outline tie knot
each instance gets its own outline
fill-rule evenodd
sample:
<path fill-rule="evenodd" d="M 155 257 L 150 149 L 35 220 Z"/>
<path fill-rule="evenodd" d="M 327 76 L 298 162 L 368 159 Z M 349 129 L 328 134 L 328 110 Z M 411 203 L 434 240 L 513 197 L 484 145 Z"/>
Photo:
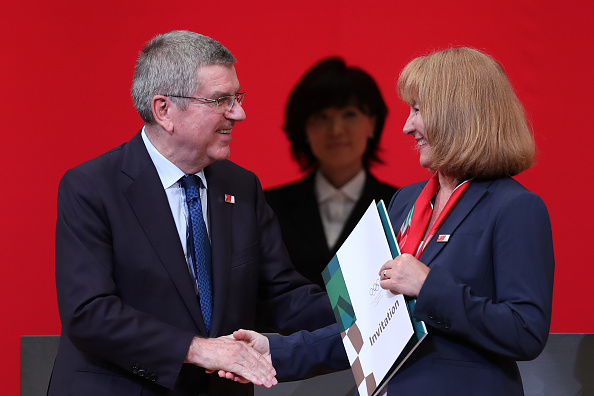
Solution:
<path fill-rule="evenodd" d="M 180 179 L 181 186 L 184 188 L 186 196 L 186 200 L 189 201 L 200 197 L 200 189 L 202 186 L 202 181 L 198 176 L 194 175 L 186 175 Z"/>

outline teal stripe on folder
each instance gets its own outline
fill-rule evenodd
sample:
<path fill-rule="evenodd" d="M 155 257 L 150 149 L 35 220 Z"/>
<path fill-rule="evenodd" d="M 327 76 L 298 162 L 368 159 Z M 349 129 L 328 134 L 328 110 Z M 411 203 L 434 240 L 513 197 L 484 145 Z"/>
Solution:
<path fill-rule="evenodd" d="M 400 255 L 400 250 L 395 238 L 394 234 L 387 212 L 384 202 L 381 200 L 377 205 L 378 211 L 385 233 L 392 256 L 394 258 Z"/>

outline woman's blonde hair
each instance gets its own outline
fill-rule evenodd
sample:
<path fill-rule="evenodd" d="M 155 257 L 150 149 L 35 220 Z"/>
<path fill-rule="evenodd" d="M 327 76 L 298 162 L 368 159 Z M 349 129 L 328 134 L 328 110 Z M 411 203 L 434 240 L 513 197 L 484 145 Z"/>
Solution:
<path fill-rule="evenodd" d="M 414 59 L 401 72 L 398 82 L 398 95 L 409 104 L 418 106 L 424 122 L 426 138 L 432 150 L 432 168 L 456 178 L 494 178 L 517 174 L 527 169 L 533 164 L 535 148 L 534 140 L 523 109 L 502 67 L 491 57 L 477 50 L 469 48 L 452 48 Z"/>

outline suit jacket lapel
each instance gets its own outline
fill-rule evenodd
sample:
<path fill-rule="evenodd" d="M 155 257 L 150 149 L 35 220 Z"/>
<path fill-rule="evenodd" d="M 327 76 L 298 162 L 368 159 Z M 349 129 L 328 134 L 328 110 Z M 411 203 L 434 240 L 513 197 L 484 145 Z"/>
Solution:
<path fill-rule="evenodd" d="M 207 179 L 208 189 L 208 214 L 210 230 L 212 259 L 213 289 L 213 308 L 210 335 L 216 335 L 221 326 L 224 313 L 225 301 L 226 303 L 229 291 L 228 276 L 231 270 L 231 249 L 229 245 L 231 242 L 232 215 L 234 204 L 226 203 L 224 199 L 226 193 L 232 195 L 236 193 L 227 186 L 225 175 L 218 174 L 217 164 L 215 163 L 205 168 L 205 174 Z"/>
<path fill-rule="evenodd" d="M 431 242 L 427 246 L 419 260 L 429 266 L 442 249 L 448 244 L 435 242 L 439 235 L 451 235 L 455 237 L 454 232 L 487 192 L 487 189 L 493 181 L 479 182 L 472 182 L 468 189 L 461 197 L 444 222 Z"/>
<path fill-rule="evenodd" d="M 184 302 L 199 328 L 206 334 L 206 330 L 197 300 L 192 279 L 189 273 L 186 260 L 165 192 L 162 187 L 158 174 L 138 133 L 125 147 L 126 153 L 122 166 L 122 172 L 128 176 L 130 181 L 124 191 L 126 197 L 139 222 L 160 260 L 170 275 Z"/>
<path fill-rule="evenodd" d="M 330 253 L 324 232 L 314 187 L 315 181 L 315 171 L 313 171 L 300 182 L 299 188 L 296 188 L 294 195 L 290 198 L 294 203 L 292 212 L 293 222 L 296 228 L 292 235 L 297 235 L 301 238 L 306 238 L 311 249 L 317 252 L 317 255 L 321 257 L 327 257 Z"/>

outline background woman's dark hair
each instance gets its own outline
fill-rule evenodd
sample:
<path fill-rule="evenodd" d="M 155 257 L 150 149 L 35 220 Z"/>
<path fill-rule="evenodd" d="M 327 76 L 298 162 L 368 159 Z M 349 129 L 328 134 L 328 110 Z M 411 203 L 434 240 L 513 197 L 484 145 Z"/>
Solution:
<path fill-rule="evenodd" d="M 365 114 L 371 117 L 375 117 L 375 128 L 369 141 L 363 159 L 363 165 L 367 170 L 372 162 L 383 163 L 378 155 L 378 148 L 386 117 L 388 111 L 378 86 L 372 77 L 364 71 L 356 67 L 347 67 L 344 61 L 337 57 L 330 57 L 319 62 L 306 72 L 290 94 L 286 108 L 284 129 L 291 143 L 292 154 L 304 171 L 316 165 L 317 161 L 308 144 L 305 129 L 307 119 L 312 115 L 324 109 L 331 107 L 342 108 L 353 105 Z"/>

